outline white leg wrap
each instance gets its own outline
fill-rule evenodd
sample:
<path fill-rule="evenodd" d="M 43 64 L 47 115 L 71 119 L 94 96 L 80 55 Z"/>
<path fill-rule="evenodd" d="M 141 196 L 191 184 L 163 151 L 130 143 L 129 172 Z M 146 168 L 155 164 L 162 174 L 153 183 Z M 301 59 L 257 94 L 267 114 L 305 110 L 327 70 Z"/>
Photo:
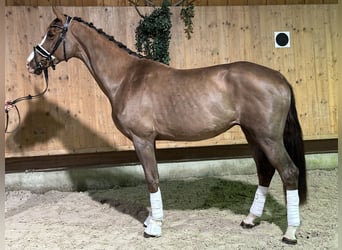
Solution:
<path fill-rule="evenodd" d="M 154 193 L 150 193 L 150 197 L 151 209 L 152 218 L 155 220 L 162 220 L 163 218 L 163 207 L 161 193 L 159 188 L 158 187 L 158 191 Z"/>
<path fill-rule="evenodd" d="M 299 204 L 299 199 L 298 190 L 288 190 L 286 191 L 287 199 L 287 216 L 288 226 L 292 226 L 297 227 L 300 225 Z"/>
<path fill-rule="evenodd" d="M 151 213 L 146 219 L 144 223 L 145 228 L 146 226 L 145 232 L 148 236 L 159 237 L 161 236 L 162 229 L 161 229 L 163 217 L 163 207 L 161 193 L 159 187 L 157 193 L 150 193 Z"/>
<path fill-rule="evenodd" d="M 259 185 L 256 191 L 255 195 L 254 200 L 250 209 L 250 213 L 254 215 L 259 217 L 262 215 L 265 203 L 268 190 L 268 187 L 264 187 Z"/>
<path fill-rule="evenodd" d="M 152 216 L 151 215 L 147 215 L 149 216 L 145 219 L 144 224 L 144 226 L 147 227 L 150 223 L 152 219 Z"/>

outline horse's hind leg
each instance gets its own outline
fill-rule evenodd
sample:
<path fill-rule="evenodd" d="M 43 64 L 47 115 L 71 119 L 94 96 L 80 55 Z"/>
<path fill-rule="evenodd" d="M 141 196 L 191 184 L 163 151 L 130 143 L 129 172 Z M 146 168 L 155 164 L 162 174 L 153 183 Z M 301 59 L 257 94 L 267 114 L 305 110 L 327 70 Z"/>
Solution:
<path fill-rule="evenodd" d="M 242 221 L 240 225 L 244 228 L 251 228 L 255 226 L 255 219 L 262 216 L 263 211 L 266 200 L 267 193 L 273 176 L 275 172 L 275 168 L 271 165 L 263 151 L 261 149 L 254 141 L 249 135 L 247 131 L 244 130 L 247 139 L 252 148 L 253 157 L 255 161 L 257 169 L 258 178 L 259 184 L 256 191 L 253 202 L 250 209 L 247 217 Z"/>
<path fill-rule="evenodd" d="M 163 216 L 163 207 L 161 193 L 159 186 L 159 176 L 158 172 L 156 159 L 155 154 L 155 142 L 153 138 L 153 140 L 145 139 L 138 137 L 133 136 L 133 141 L 136 152 L 143 166 L 146 181 L 150 192 L 151 214 L 147 218 L 144 223 L 145 228 L 144 237 L 160 237 L 162 232 L 161 228 L 162 224 Z"/>
<path fill-rule="evenodd" d="M 259 140 L 259 144 L 267 157 L 270 163 L 275 167 L 279 174 L 282 180 L 284 187 L 286 191 L 287 211 L 287 215 L 288 227 L 286 232 L 283 238 L 283 242 L 290 244 L 296 244 L 297 240 L 295 235 L 296 231 L 300 224 L 299 207 L 298 181 L 299 171 L 291 159 L 287 152 L 283 143 L 282 138 L 277 139 L 273 139 L 265 137 Z"/>

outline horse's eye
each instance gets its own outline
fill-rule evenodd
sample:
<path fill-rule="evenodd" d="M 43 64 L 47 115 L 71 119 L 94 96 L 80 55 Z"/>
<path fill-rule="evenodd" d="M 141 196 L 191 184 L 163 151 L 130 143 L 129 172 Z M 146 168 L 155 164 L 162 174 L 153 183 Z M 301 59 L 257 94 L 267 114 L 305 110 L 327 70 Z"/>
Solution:
<path fill-rule="evenodd" d="M 55 36 L 54 35 L 53 33 L 49 31 L 47 34 L 47 38 L 50 39 L 51 39 Z"/>

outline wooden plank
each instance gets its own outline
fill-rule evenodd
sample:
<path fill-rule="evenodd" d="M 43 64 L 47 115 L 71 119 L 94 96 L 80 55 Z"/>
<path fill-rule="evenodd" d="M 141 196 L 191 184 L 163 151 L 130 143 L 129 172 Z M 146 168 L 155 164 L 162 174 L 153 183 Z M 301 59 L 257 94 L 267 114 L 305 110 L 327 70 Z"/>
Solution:
<path fill-rule="evenodd" d="M 287 3 L 287 1 L 285 0 L 266 0 L 266 4 L 269 5 L 282 5 Z"/>
<path fill-rule="evenodd" d="M 337 4 L 339 0 L 215 0 L 211 1 L 205 0 L 196 0 L 194 3 L 195 6 L 218 6 L 241 5 L 271 5 L 278 4 L 276 5 L 291 4 Z M 83 1 L 75 0 L 55 0 L 54 4 L 58 6 L 131 6 L 132 4 L 127 0 L 81 0 Z M 51 6 L 53 1 L 51 0 L 6 0 L 5 4 L 8 6 Z M 145 0 L 138 1 L 139 6 L 148 6 Z M 154 1 L 157 7 L 161 5 L 162 0 Z M 170 2 L 174 3 L 178 2 L 177 0 L 173 0 Z"/>
<path fill-rule="evenodd" d="M 236 5 L 248 5 L 248 0 L 228 0 L 228 4 L 226 5 L 233 5 L 231 6 Z"/>
<path fill-rule="evenodd" d="M 290 5 L 293 4 L 305 4 L 305 0 L 286 0 L 286 4 Z"/>
<path fill-rule="evenodd" d="M 267 4 L 267 0 L 248 0 L 248 5 L 266 5 Z"/>
<path fill-rule="evenodd" d="M 323 2 L 323 0 L 305 0 L 305 4 L 322 4 Z"/>
<path fill-rule="evenodd" d="M 334 82 L 339 83 L 338 71 L 338 67 L 336 65 L 338 60 L 337 50 L 333 48 L 337 48 L 337 43 L 339 35 L 338 27 L 329 25 L 337 19 L 337 12 L 331 13 L 329 12 L 329 8 L 325 8 L 324 18 L 323 20 L 324 26 L 325 40 L 324 37 L 326 47 L 324 56 L 327 60 L 326 69 L 327 70 L 326 74 L 327 78 L 326 77 L 326 82 Z M 338 131 L 338 120 L 337 122 L 338 114 L 337 116 L 338 105 L 337 101 L 338 99 L 337 95 L 338 91 L 338 84 L 330 84 L 326 86 L 327 96 L 327 101 L 328 99 L 327 106 L 328 110 L 326 114 L 327 114 L 329 120 L 330 128 L 328 128 L 330 134 L 335 133 L 332 131 Z"/>
<path fill-rule="evenodd" d="M 210 6 L 226 6 L 228 4 L 228 0 L 210 0 L 209 3 Z"/>
<path fill-rule="evenodd" d="M 96 0 L 82 0 L 82 6 L 86 7 L 87 6 L 103 6 L 103 0 L 100 1 Z"/>
<path fill-rule="evenodd" d="M 197 6 L 210 6 L 210 0 L 196 0 L 194 4 Z"/>
<path fill-rule="evenodd" d="M 37 0 L 37 5 L 42 6 L 52 6 L 52 0 Z"/>
<path fill-rule="evenodd" d="M 337 4 L 339 0 L 209 0 L 197 0 L 193 2 L 195 6 L 218 6 L 241 5 L 269 5 L 298 4 Z M 70 0 L 55 0 L 54 4 L 58 6 L 131 6 L 131 3 L 127 0 Z M 6 0 L 5 3 L 6 6 L 51 6 L 53 1 L 51 0 Z M 138 6 L 148 6 L 145 0 L 138 0 Z M 154 0 L 155 6 L 160 6 L 162 1 L 163 0 Z M 178 2 L 177 0 L 173 0 L 170 2 L 174 3 Z M 186 5 L 187 0 L 181 5 Z"/>
<path fill-rule="evenodd" d="M 310 20 L 311 13 L 303 12 L 301 26 L 297 27 L 297 33 L 300 33 L 302 37 L 302 48 L 303 56 L 301 60 L 301 64 L 303 65 L 304 75 L 306 83 L 306 95 L 303 96 L 303 100 L 306 104 L 307 114 L 313 114 L 308 116 L 309 122 L 305 123 L 306 124 L 305 128 L 311 136 L 315 136 L 316 132 L 316 127 L 320 128 L 319 127 L 319 117 L 317 97 L 317 90 L 315 87 L 317 76 L 315 69 L 314 43 L 313 36 L 311 30 L 311 20 L 309 24 L 307 17 Z"/>
<path fill-rule="evenodd" d="M 326 4 L 338 4 L 338 0 L 323 0 L 323 3 Z"/>

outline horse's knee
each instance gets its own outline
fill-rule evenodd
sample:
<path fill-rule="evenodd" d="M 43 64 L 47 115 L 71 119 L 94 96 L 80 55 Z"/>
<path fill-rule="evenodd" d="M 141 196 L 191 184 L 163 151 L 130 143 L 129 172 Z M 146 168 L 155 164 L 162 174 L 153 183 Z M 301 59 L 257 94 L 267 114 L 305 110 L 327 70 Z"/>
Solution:
<path fill-rule="evenodd" d="M 154 193 L 158 191 L 159 186 L 159 182 L 158 178 L 157 180 L 152 179 L 148 179 L 147 182 L 148 189 L 150 193 Z"/>

